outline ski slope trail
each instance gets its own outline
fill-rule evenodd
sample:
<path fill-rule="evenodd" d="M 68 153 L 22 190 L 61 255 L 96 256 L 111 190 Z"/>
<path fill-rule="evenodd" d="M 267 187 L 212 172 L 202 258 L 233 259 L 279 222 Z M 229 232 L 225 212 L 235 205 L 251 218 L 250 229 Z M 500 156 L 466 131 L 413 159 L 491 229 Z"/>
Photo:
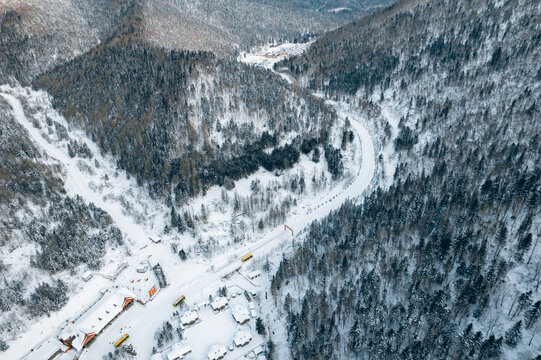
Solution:
<path fill-rule="evenodd" d="M 116 202 L 104 201 L 102 194 L 94 190 L 89 186 L 88 179 L 88 175 L 83 174 L 79 168 L 76 158 L 72 158 L 68 155 L 67 150 L 56 146 L 48 142 L 42 135 L 39 129 L 35 128 L 26 116 L 20 100 L 11 94 L 1 93 L 0 94 L 11 106 L 16 120 L 20 124 L 26 129 L 35 145 L 45 153 L 49 157 L 59 162 L 65 168 L 65 189 L 70 196 L 81 196 L 87 203 L 93 203 L 109 214 L 112 218 L 115 224 L 122 232 L 125 238 L 134 245 L 146 243 L 147 236 L 145 229 L 134 221 L 131 217 L 124 214 L 122 205 Z"/>
<path fill-rule="evenodd" d="M 256 257 L 262 257 L 272 252 L 275 247 L 281 243 L 292 239 L 290 231 L 285 231 L 283 225 L 275 228 L 257 241 L 213 259 L 210 267 L 202 267 L 195 271 L 186 264 L 179 265 L 175 274 L 169 274 L 172 283 L 167 287 L 161 289 L 159 294 L 150 302 L 143 306 L 139 304 L 134 304 L 133 308 L 123 313 L 97 337 L 91 347 L 81 355 L 81 359 L 100 358 L 110 352 L 113 347 L 112 343 L 120 337 L 123 333 L 128 332 L 132 343 L 136 346 L 138 353 L 143 358 L 151 358 L 155 330 L 161 327 L 163 323 L 169 319 L 173 310 L 172 304 L 182 293 L 190 303 L 194 299 L 205 300 L 208 296 L 208 289 L 220 282 L 221 278 L 242 267 L 241 258 L 247 254 L 251 253 Z M 305 209 L 305 213 L 287 218 L 287 223 L 293 227 L 297 233 L 308 226 L 314 221 L 322 219 L 332 211 L 338 209 L 346 200 L 357 198 L 362 195 L 369 187 L 373 178 L 376 166 L 374 145 L 370 133 L 362 123 L 362 119 L 351 111 L 347 104 L 331 104 L 336 107 L 339 116 L 348 116 L 351 120 L 351 127 L 356 134 L 361 146 L 361 151 L 357 156 L 361 157 L 360 166 L 352 180 L 344 184 L 342 188 L 331 189 L 327 195 L 315 200 L 311 206 Z M 228 260 L 232 255 L 236 256 L 233 261 Z"/>
<path fill-rule="evenodd" d="M 79 196 L 87 203 L 92 203 L 109 214 L 115 226 L 119 228 L 123 236 L 126 250 L 134 251 L 149 242 L 148 235 L 162 230 L 164 208 L 149 197 L 144 188 L 137 188 L 134 179 L 130 180 L 123 171 L 119 170 L 112 159 L 102 155 L 97 146 L 80 130 L 70 130 L 67 121 L 53 110 L 44 94 L 23 88 L 13 88 L 5 85 L 0 87 L 0 95 L 8 104 L 16 122 L 22 126 L 41 155 L 40 161 L 48 165 L 60 165 L 62 178 L 67 195 L 72 197 Z M 23 332 L 19 333 L 3 356 L 9 359 L 18 359 L 22 357 L 47 337 L 56 336 L 67 320 L 85 309 L 90 300 L 95 299 L 100 290 L 110 285 L 111 281 L 106 278 L 114 275 L 106 275 L 105 277 L 95 276 L 92 281 L 77 289 L 69 298 L 68 303 L 61 309 L 28 325 Z M 92 159 L 73 158 L 68 155 L 67 145 L 69 139 L 86 144 L 92 153 Z M 126 251 L 107 251 L 105 270 L 109 271 L 126 261 Z M 67 129 L 68 139 L 63 138 L 59 139 L 49 133 L 51 127 L 45 124 L 45 117 Z M 44 106 L 32 119 L 27 117 L 21 101 L 27 101 L 31 112 L 40 106 Z M 103 180 L 104 176 L 108 176 L 107 181 Z"/>

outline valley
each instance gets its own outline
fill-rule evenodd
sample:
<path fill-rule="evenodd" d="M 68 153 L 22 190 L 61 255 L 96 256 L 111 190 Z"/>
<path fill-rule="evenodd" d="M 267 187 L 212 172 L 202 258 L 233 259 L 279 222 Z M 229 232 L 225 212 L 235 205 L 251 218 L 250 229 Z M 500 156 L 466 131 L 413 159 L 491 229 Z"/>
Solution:
<path fill-rule="evenodd" d="M 152 256 L 163 268 L 169 283 L 150 301 L 143 305 L 136 303 L 117 318 L 81 353 L 80 358 L 105 356 L 114 349 L 113 343 L 127 328 L 130 335 L 129 343 L 133 344 L 138 353 L 151 355 L 154 331 L 170 318 L 174 309 L 171 305 L 180 294 L 184 294 L 189 308 L 204 301 L 211 294 L 224 285 L 239 286 L 226 279 L 232 274 L 247 273 L 247 264 L 243 264 L 239 257 L 251 253 L 255 256 L 253 261 L 260 267 L 266 258 L 283 252 L 284 247 L 304 232 L 311 222 L 323 217 L 349 199 L 354 199 L 363 194 L 370 185 L 375 169 L 375 156 L 370 133 L 360 122 L 353 121 L 349 124 L 355 135 L 346 176 L 342 181 L 331 181 L 328 188 L 323 188 L 326 194 L 313 201 L 313 195 L 301 196 L 283 222 L 294 228 L 295 238 L 285 229 L 283 223 L 265 230 L 263 234 L 249 232 L 245 240 L 204 256 L 195 254 L 185 261 L 181 261 L 176 253 L 171 252 L 172 238 L 158 230 L 163 227 L 163 209 L 149 199 L 142 202 L 129 196 L 130 181 L 122 174 L 115 176 L 123 182 L 115 181 L 113 185 L 106 185 L 105 174 L 110 173 L 110 160 L 99 157 L 97 147 L 81 133 L 69 133 L 79 141 L 85 141 L 94 154 L 95 161 L 101 163 L 98 169 L 89 163 L 90 170 L 81 166 L 81 159 L 69 157 L 62 141 L 46 140 L 39 129 L 34 127 L 24 114 L 24 109 L 17 97 L 31 98 L 38 104 L 42 95 L 26 90 L 3 87 L 3 95 L 13 109 L 15 117 L 26 129 L 39 149 L 45 152 L 50 161 L 59 163 L 66 172 L 66 189 L 73 196 L 79 196 L 107 211 L 121 231 L 125 240 L 123 256 L 113 249 L 114 257 L 108 257 L 105 269 L 111 269 L 111 273 L 122 264 L 127 264 L 123 273 L 133 273 L 137 264 Z M 34 348 L 50 337 L 57 337 L 68 322 L 91 304 L 90 299 L 95 299 L 99 294 L 98 289 L 113 288 L 121 284 L 122 274 L 118 279 L 108 280 L 95 273 L 94 277 L 74 294 L 66 307 L 46 320 L 47 325 L 40 322 L 21 333 L 5 355 L 12 357 L 24 357 L 25 349 L 29 343 L 35 342 Z M 213 216 L 214 208 L 207 205 L 209 219 L 202 232 L 218 227 L 225 219 L 221 216 Z M 208 191 L 206 196 L 194 199 L 193 205 L 217 203 L 219 194 L 217 189 Z M 252 179 L 265 179 L 265 174 L 256 174 L 247 179 L 239 181 L 236 188 L 242 189 L 244 182 L 248 188 Z M 149 241 L 149 236 L 159 232 L 163 242 L 155 244 Z M 120 194 L 137 208 L 128 210 Z M 301 161 L 301 166 L 307 173 L 311 161 Z M 78 354 L 74 349 L 65 353 L 68 359 Z M 35 328 L 39 328 L 42 335 L 38 340 Z M 56 121 L 65 121 L 56 113 Z M 198 342 L 191 344 L 192 348 L 197 348 Z M 252 286 L 250 290 L 254 292 L 258 288 Z M 264 293 L 258 292 L 258 298 L 262 297 Z M 218 230 L 222 237 L 227 234 Z"/>
<path fill-rule="evenodd" d="M 0 2 L 0 359 L 49 360 L 242 360 L 426 359 L 431 360 L 541 360 L 541 64 L 541 5 L 538 1 L 394 0 L 10 0 Z"/>

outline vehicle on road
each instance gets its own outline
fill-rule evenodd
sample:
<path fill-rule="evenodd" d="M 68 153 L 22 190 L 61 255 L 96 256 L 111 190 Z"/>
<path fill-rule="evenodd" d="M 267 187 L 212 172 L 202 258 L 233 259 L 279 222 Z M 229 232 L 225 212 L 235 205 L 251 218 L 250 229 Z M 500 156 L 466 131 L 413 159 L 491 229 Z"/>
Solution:
<path fill-rule="evenodd" d="M 182 303 L 185 299 L 185 296 L 183 295 L 181 295 L 173 304 L 174 307 L 176 307 Z"/>
<path fill-rule="evenodd" d="M 247 261 L 253 257 L 253 253 L 252 255 L 251 253 L 247 255 L 242 258 L 242 262 L 246 262 Z"/>
<path fill-rule="evenodd" d="M 113 345 L 117 348 L 121 346 L 129 337 L 129 334 L 125 333 L 127 334 L 125 334 Z"/>

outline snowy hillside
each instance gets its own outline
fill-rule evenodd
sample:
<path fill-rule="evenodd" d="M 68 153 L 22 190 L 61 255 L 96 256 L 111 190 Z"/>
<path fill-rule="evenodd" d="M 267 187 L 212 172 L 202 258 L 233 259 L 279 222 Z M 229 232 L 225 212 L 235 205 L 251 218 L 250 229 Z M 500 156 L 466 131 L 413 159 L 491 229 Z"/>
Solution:
<path fill-rule="evenodd" d="M 48 201 L 57 201 L 51 194 L 46 194 L 39 204 L 29 200 L 18 212 L 14 220 L 27 224 L 28 228 L 21 231 L 11 230 L 10 240 L 2 246 L 4 251 L 17 246 L 17 250 L 2 258 L 4 274 L 13 286 L 20 281 L 26 281 L 26 289 L 29 293 L 42 282 L 49 283 L 48 271 L 67 286 L 65 293 L 67 297 L 74 292 L 81 298 L 80 292 L 83 288 L 80 277 L 88 269 L 106 277 L 114 273 L 125 257 L 148 242 L 148 235 L 162 231 L 165 224 L 166 207 L 150 199 L 144 189 L 137 186 L 134 180 L 129 180 L 110 159 L 102 157 L 97 147 L 79 131 L 72 131 L 65 120 L 51 106 L 46 93 L 2 86 L 0 92 L 13 111 L 6 109 L 26 131 L 37 150 L 41 154 L 40 163 L 54 171 L 62 185 L 61 195 L 65 190 L 66 199 L 56 205 Z M 42 309 L 38 312 L 24 315 L 18 312 L 18 307 L 13 307 L 11 313 L 5 313 L 4 321 L 12 325 L 3 327 L 2 337 L 10 337 L 24 329 L 28 317 L 32 317 L 58 309 Z M 93 223 L 76 219 L 72 215 L 87 216 L 84 212 L 80 214 L 67 212 L 67 218 L 56 216 L 55 211 L 66 211 L 61 206 L 77 206 L 83 211 L 88 206 L 92 215 L 103 228 L 92 230 Z M 65 308 L 72 309 L 81 306 L 70 301 Z M 98 289 L 94 286 L 85 289 L 86 294 L 91 294 Z M 19 325 L 13 329 L 13 320 L 21 316 Z M 9 302 L 11 294 L 6 292 L 2 301 Z M 75 199 L 74 204 L 66 203 L 70 199 Z M 66 309 L 57 316 L 65 316 Z M 17 304 L 23 299 L 13 299 Z M 45 305 L 39 302 L 35 305 L 41 307 Z M 61 210 L 53 210 L 58 205 Z M 42 326 L 41 331 L 48 329 Z"/>
<path fill-rule="evenodd" d="M 219 274 L 227 274 L 242 264 L 236 256 L 252 251 L 259 260 L 289 238 L 283 227 L 284 221 L 296 229 L 308 225 L 311 220 L 325 214 L 345 199 L 359 193 L 371 182 L 370 138 L 362 127 L 352 123 L 355 134 L 362 133 L 363 143 L 355 136 L 344 152 L 346 166 L 343 178 L 337 182 L 332 180 L 324 158 L 317 162 L 304 154 L 298 165 L 279 175 L 261 171 L 237 183 L 235 189 L 230 191 L 213 188 L 203 197 L 196 198 L 185 205 L 184 209 L 193 220 L 194 229 L 181 236 L 174 232 L 169 234 L 163 224 L 168 211 L 154 201 L 107 158 L 101 156 L 97 147 L 80 131 L 72 129 L 51 107 L 48 96 L 42 92 L 3 86 L 2 93 L 12 108 L 16 120 L 23 126 L 49 166 L 56 165 L 61 171 L 67 193 L 73 196 L 80 195 L 83 202 L 97 205 L 111 214 L 112 224 L 121 229 L 123 242 L 109 245 L 101 269 L 90 269 L 94 276 L 87 284 L 81 280 L 85 267 L 57 275 L 67 284 L 69 301 L 60 311 L 51 311 L 48 317 L 27 328 L 27 319 L 21 318 L 15 341 L 9 341 L 8 356 L 19 357 L 29 350 L 21 344 L 34 343 L 59 334 L 68 319 L 73 318 L 91 304 L 89 300 L 95 298 L 98 289 L 116 284 L 126 286 L 137 295 L 139 290 L 131 280 L 138 277 L 136 268 L 151 255 L 161 264 L 170 284 L 159 292 L 154 300 L 143 308 L 137 305 L 125 313 L 141 313 L 138 321 L 147 323 L 144 327 L 131 323 L 131 316 L 121 318 L 89 348 L 91 354 L 108 353 L 118 330 L 126 320 L 130 323 L 132 340 L 146 338 L 148 330 L 154 332 L 172 315 L 172 311 L 161 311 L 165 305 L 169 306 L 182 290 L 190 304 L 198 303 L 223 286 Z M 187 328 L 183 340 L 191 343 L 194 357 L 212 347 Z M 138 341 L 133 343 L 138 352 L 148 353 L 155 343 Z M 162 244 L 153 244 L 148 237 L 154 234 L 162 236 Z M 200 310 L 201 320 L 210 325 L 215 321 L 207 318 Z M 314 203 L 311 197 L 326 193 L 320 202 Z M 160 351 L 168 352 L 171 344 L 166 342 Z M 236 280 L 225 286 L 238 287 L 240 280 Z M 138 299 L 145 301 L 143 287 Z M 340 143 L 342 134 L 338 133 L 334 138 Z M 67 352 L 68 359 L 74 356 L 76 352 Z M 263 200 L 271 194 L 273 201 Z M 42 276 L 36 268 L 34 276 Z M 177 279 L 175 273 L 185 274 Z M 22 316 L 15 310 L 14 316 Z M 36 331 L 42 335 L 36 339 Z M 205 275 L 209 269 L 212 276 Z M 150 317 L 154 325 L 150 327 Z"/>
<path fill-rule="evenodd" d="M 541 351 L 539 316 L 541 303 L 540 280 L 540 155 L 539 72 L 541 8 L 537 2 L 402 1 L 393 7 L 329 33 L 315 41 L 303 55 L 283 60 L 274 66 L 318 93 L 348 103 L 372 124 L 373 133 L 381 147 L 377 162 L 382 164 L 378 188 L 358 204 L 345 204 L 341 210 L 312 226 L 301 246 L 279 264 L 270 289 L 280 307 L 273 310 L 278 318 L 283 317 L 292 358 L 455 359 L 536 359 Z"/>
<path fill-rule="evenodd" d="M 394 0 L 42 0 L 0 0 L 0 359 L 48 360 L 355 359 L 533 359 L 541 360 L 541 114 L 541 5 L 538 1 Z"/>

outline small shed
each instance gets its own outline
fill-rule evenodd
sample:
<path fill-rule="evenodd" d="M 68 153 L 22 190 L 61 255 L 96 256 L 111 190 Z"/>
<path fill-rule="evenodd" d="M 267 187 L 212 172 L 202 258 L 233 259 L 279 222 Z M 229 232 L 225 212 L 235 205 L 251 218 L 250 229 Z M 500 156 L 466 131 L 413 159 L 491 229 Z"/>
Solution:
<path fill-rule="evenodd" d="M 264 350 L 263 346 L 260 345 L 258 346 L 254 349 L 255 354 L 258 355 L 263 353 L 264 351 Z"/>
<path fill-rule="evenodd" d="M 184 356 L 192 351 L 192 349 L 190 345 L 184 345 L 180 343 L 176 343 L 171 349 L 171 350 L 167 356 L 167 360 L 174 360 L 183 358 Z"/>
<path fill-rule="evenodd" d="M 86 282 L 88 282 L 93 276 L 91 272 L 90 271 L 86 271 L 82 276 L 82 279 Z"/>
<path fill-rule="evenodd" d="M 214 345 L 216 346 L 213 346 L 208 354 L 208 359 L 211 360 L 217 360 L 221 359 L 226 356 L 227 350 L 225 347 L 226 346 L 220 346 Z"/>
<path fill-rule="evenodd" d="M 248 275 L 249 278 L 253 280 L 254 279 L 260 276 L 261 276 L 261 272 L 257 270 L 253 270 L 255 271 L 250 272 Z"/>

